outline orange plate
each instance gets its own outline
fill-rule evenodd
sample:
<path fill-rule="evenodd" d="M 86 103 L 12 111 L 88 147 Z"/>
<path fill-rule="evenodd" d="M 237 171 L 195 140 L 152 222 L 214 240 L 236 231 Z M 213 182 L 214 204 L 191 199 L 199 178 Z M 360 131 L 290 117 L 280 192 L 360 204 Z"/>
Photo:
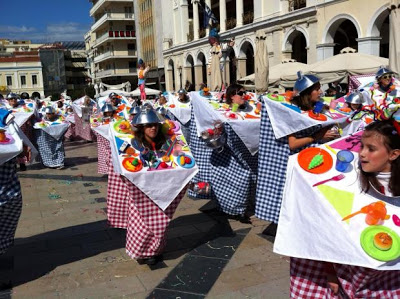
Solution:
<path fill-rule="evenodd" d="M 319 174 L 324 173 L 331 169 L 333 165 L 333 160 L 331 156 L 328 152 L 323 149 L 312 147 L 311 148 L 307 148 L 301 151 L 298 155 L 298 162 L 301 168 L 302 168 L 308 172 L 315 174 Z M 324 161 L 320 166 L 314 168 L 309 170 L 308 167 L 309 164 L 313 158 L 313 157 L 318 154 L 319 154 L 323 155 Z"/>
<path fill-rule="evenodd" d="M 309 110 L 308 113 L 309 117 L 316 120 L 322 121 L 326 121 L 327 119 L 327 117 L 321 113 L 317 114 L 314 114 L 312 110 Z"/>
<path fill-rule="evenodd" d="M 141 161 L 139 159 L 139 164 L 136 166 L 135 166 L 131 164 L 132 162 L 135 158 L 130 157 L 132 158 L 125 158 L 122 162 L 123 167 L 127 170 L 131 172 L 136 172 L 140 171 L 143 167 L 143 165 Z"/>

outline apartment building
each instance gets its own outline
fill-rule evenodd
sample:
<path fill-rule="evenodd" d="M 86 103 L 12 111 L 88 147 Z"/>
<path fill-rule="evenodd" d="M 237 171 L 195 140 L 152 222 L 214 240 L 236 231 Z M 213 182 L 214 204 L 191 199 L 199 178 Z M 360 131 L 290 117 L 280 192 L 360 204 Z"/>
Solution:
<path fill-rule="evenodd" d="M 204 0 L 219 21 L 217 27 L 222 40 L 227 40 L 233 37 L 237 40 L 233 49 L 224 61 L 224 76 L 228 84 L 254 72 L 254 60 L 256 31 L 261 30 L 266 34 L 270 65 L 277 65 L 287 58 L 310 64 L 337 54 L 345 47 L 352 47 L 360 52 L 384 57 L 388 57 L 389 47 L 389 13 L 387 9 L 390 0 L 369 0 L 368 4 L 363 0 Z M 208 43 L 208 25 L 203 23 L 203 10 L 199 0 L 153 0 L 157 3 L 156 7 L 162 11 L 163 43 L 163 54 L 166 77 L 166 89 L 176 90 L 187 80 L 194 82 L 197 89 L 202 82 L 208 83 L 207 67 L 210 47 Z"/>
<path fill-rule="evenodd" d="M 88 64 L 89 74 L 93 83 L 119 84 L 123 82 L 130 81 L 133 86 L 137 84 L 137 56 L 136 31 L 133 4 L 133 0 L 90 0 L 93 5 L 90 11 L 90 15 L 94 21 L 89 32 L 85 36 L 86 50 L 88 57 Z"/>

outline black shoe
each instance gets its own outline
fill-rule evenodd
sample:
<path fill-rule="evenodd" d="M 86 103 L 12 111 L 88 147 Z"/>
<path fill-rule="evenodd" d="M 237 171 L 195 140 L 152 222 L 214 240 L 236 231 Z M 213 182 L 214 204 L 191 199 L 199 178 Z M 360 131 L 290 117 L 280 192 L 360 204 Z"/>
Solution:
<path fill-rule="evenodd" d="M 251 221 L 249 217 L 244 214 L 238 215 L 232 215 L 226 214 L 228 219 L 231 219 L 236 220 L 242 223 L 251 224 Z"/>
<path fill-rule="evenodd" d="M 264 235 L 275 237 L 277 232 L 277 225 L 276 223 L 272 223 L 261 233 Z"/>
<path fill-rule="evenodd" d="M 137 260 L 138 264 L 143 265 L 143 264 L 150 265 L 155 265 L 158 261 L 157 255 L 153 257 L 138 259 Z"/>
<path fill-rule="evenodd" d="M 22 171 L 26 171 L 27 169 L 26 165 L 22 163 L 19 165 L 19 170 Z"/>

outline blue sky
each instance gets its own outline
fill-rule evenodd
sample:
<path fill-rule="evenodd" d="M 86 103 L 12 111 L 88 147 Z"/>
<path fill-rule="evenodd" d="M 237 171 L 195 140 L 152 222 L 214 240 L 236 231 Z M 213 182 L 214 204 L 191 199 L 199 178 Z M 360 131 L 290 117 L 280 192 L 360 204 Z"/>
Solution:
<path fill-rule="evenodd" d="M 19 39 L 28 39 L 39 42 L 68 41 L 84 41 L 84 35 L 89 29 L 92 23 L 92 19 L 89 15 L 89 11 L 93 4 L 88 0 L 0 0 L 0 10 L 1 14 L 0 21 L 0 38 L 5 38 L 14 40 Z"/>

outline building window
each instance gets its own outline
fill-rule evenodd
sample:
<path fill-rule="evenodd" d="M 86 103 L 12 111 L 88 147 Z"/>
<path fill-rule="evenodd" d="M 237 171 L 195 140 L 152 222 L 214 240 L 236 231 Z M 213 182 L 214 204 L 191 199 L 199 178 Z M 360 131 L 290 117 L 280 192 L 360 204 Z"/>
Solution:
<path fill-rule="evenodd" d="M 127 46 L 128 50 L 135 50 L 135 44 L 128 44 Z"/>
<path fill-rule="evenodd" d="M 134 26 L 132 25 L 126 25 L 126 29 L 127 31 L 131 31 L 134 30 Z"/>
<path fill-rule="evenodd" d="M 23 75 L 19 78 L 21 78 L 21 85 L 24 86 L 26 85 L 26 77 L 27 76 Z"/>
<path fill-rule="evenodd" d="M 33 85 L 37 85 L 37 75 L 32 75 L 32 83 Z"/>
<path fill-rule="evenodd" d="M 12 76 L 7 76 L 6 78 L 7 82 L 7 86 L 12 86 Z"/>
<path fill-rule="evenodd" d="M 130 62 L 129 63 L 129 69 L 131 70 L 132 69 L 136 69 L 137 68 L 137 64 L 136 61 L 132 61 Z"/>

